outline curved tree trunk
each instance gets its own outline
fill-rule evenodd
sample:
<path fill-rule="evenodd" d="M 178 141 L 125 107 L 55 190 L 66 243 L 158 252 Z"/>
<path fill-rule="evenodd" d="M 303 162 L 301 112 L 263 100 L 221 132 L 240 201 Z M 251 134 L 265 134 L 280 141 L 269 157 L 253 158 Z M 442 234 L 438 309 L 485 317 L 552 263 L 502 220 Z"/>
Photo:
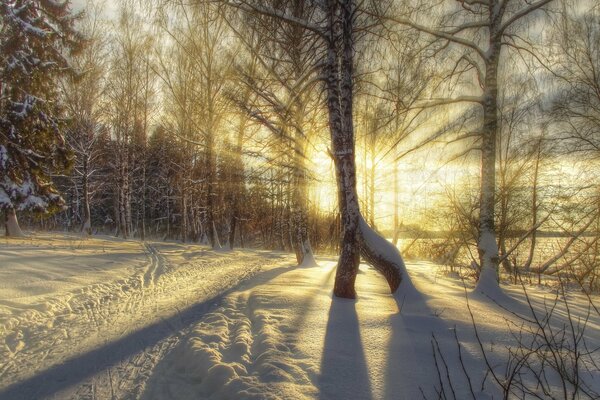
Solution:
<path fill-rule="evenodd" d="M 18 221 L 16 213 L 14 208 L 5 209 L 5 235 L 11 237 L 23 237 L 25 236 L 20 227 Z"/>
<path fill-rule="evenodd" d="M 404 262 L 397 247 L 374 231 L 361 216 L 359 219 L 360 231 L 359 239 L 361 254 L 366 261 L 385 277 L 392 293 L 396 292 L 398 288 L 402 285 L 403 292 L 414 287 L 407 272 Z"/>
<path fill-rule="evenodd" d="M 360 213 L 356 184 L 355 145 L 353 125 L 353 57 L 354 53 L 353 18 L 355 7 L 353 0 L 330 1 L 328 13 L 328 50 L 325 74 L 326 78 L 327 100 L 333 159 L 335 165 L 339 207 L 342 229 L 342 237 L 334 287 L 334 296 L 349 298 L 356 298 L 355 282 L 361 255 L 385 277 L 392 292 L 396 291 L 404 281 L 407 287 L 412 286 L 399 252 L 393 245 L 373 231 L 366 223 Z"/>

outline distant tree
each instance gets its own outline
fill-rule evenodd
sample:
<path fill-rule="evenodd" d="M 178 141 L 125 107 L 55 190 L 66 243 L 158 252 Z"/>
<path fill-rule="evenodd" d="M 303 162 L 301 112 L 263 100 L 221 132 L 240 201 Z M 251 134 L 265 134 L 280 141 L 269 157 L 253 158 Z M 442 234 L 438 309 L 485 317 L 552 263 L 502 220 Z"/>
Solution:
<path fill-rule="evenodd" d="M 63 93 L 65 108 L 69 116 L 67 135 L 67 140 L 75 156 L 74 166 L 72 174 L 73 185 L 77 187 L 76 194 L 76 204 L 81 204 L 81 231 L 90 235 L 92 230 L 91 213 L 91 203 L 95 192 L 103 183 L 96 177 L 100 171 L 99 165 L 102 149 L 99 139 L 106 128 L 102 121 L 102 105 L 107 66 L 106 61 L 107 56 L 106 45 L 107 38 L 102 31 L 106 27 L 102 25 L 99 16 L 102 11 L 99 7 L 90 2 L 87 7 L 85 16 L 81 21 L 79 28 L 86 41 L 86 47 L 72 59 L 72 63 L 81 73 L 77 76 L 69 76 L 64 80 Z"/>
<path fill-rule="evenodd" d="M 169 103 L 172 132 L 178 139 L 186 142 L 191 165 L 203 174 L 201 179 L 194 179 L 187 177 L 182 195 L 183 218 L 187 218 L 191 189 L 199 186 L 203 187 L 202 196 L 203 232 L 213 248 L 221 248 L 217 226 L 218 209 L 217 198 L 221 189 L 217 169 L 219 147 L 225 123 L 229 102 L 225 92 L 232 58 L 228 56 L 230 35 L 226 21 L 223 19 L 218 5 L 210 2 L 199 2 L 190 4 L 184 1 L 178 0 L 169 3 L 172 7 L 173 14 L 161 18 L 162 29 L 169 37 L 172 49 L 166 53 L 174 58 L 162 60 L 159 73 L 165 87 Z M 188 227 L 184 228 L 182 238 L 186 240 Z M 203 151 L 202 158 L 198 155 L 199 149 Z M 193 167 L 188 167 L 186 173 L 191 171 Z"/>
<path fill-rule="evenodd" d="M 584 2 L 566 2 L 559 17 L 559 24 L 554 36 L 555 56 L 551 70 L 559 88 L 559 94 L 552 105 L 552 114 L 554 122 L 558 125 L 559 136 L 564 142 L 569 153 L 577 153 L 595 160 L 600 159 L 600 10 L 599 4 L 585 6 Z"/>
<path fill-rule="evenodd" d="M 0 6 L 0 207 L 5 211 L 6 235 L 22 235 L 15 212 L 29 210 L 46 213 L 58 210 L 63 203 L 50 178 L 50 174 L 67 169 L 71 163 L 71 157 L 63 135 L 63 123 L 57 89 L 57 78 L 75 72 L 68 61 L 68 55 L 81 47 L 81 39 L 74 27 L 76 16 L 71 13 L 70 2 L 2 0 Z"/>
<path fill-rule="evenodd" d="M 143 153 L 140 148 L 144 149 L 147 134 L 148 102 L 148 58 L 151 47 L 150 37 L 144 29 L 141 18 L 131 5 L 121 8 L 110 61 L 110 71 L 106 89 L 107 105 L 104 109 L 107 124 L 110 128 L 112 139 L 112 182 L 114 201 L 114 213 L 117 226 L 117 234 L 127 238 L 134 234 L 133 213 L 134 196 L 139 195 L 143 198 L 143 192 L 134 189 L 140 183 L 135 180 L 142 165 Z"/>
<path fill-rule="evenodd" d="M 281 213 L 281 220 L 276 224 L 281 242 L 289 242 L 295 253 L 298 264 L 311 265 L 315 263 L 309 236 L 308 205 L 307 193 L 310 175 L 307 164 L 307 151 L 314 137 L 314 126 L 322 111 L 318 97 L 312 89 L 316 84 L 314 66 L 319 47 L 314 45 L 316 38 L 300 26 L 281 23 L 277 17 L 260 15 L 246 16 L 242 29 L 246 31 L 251 28 L 251 34 L 246 35 L 238 34 L 242 43 L 249 54 L 247 66 L 240 63 L 238 70 L 242 84 L 247 88 L 248 93 L 239 93 L 235 102 L 250 119 L 270 134 L 263 139 L 270 152 L 271 166 L 279 170 L 276 174 L 285 188 L 285 193 L 278 193 L 278 197 L 285 202 L 289 211 Z M 313 12 L 305 0 L 294 0 L 286 3 L 274 2 L 264 2 L 272 8 L 288 13 L 296 18 L 305 18 Z"/>

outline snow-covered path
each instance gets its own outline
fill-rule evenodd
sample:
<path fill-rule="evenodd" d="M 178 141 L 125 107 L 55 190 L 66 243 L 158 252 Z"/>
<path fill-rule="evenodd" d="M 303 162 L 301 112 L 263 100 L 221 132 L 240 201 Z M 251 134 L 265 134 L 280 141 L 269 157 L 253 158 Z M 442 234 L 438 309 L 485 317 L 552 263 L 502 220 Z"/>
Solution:
<path fill-rule="evenodd" d="M 286 256 L 251 251 L 213 252 L 199 246 L 115 240 L 107 237 L 82 241 L 73 236 L 39 235 L 33 240 L 10 240 L 0 245 L 0 337 L 5 344 L 0 349 L 0 399 L 66 398 L 140 398 L 146 380 L 157 362 L 175 345 L 186 328 L 211 308 L 221 295 L 268 265 L 281 263 Z"/>

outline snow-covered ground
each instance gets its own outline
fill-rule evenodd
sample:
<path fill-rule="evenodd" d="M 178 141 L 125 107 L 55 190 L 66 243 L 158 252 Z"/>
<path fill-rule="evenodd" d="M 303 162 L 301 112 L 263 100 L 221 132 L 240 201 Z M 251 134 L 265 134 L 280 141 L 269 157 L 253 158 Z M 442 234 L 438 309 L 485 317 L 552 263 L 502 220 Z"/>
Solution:
<path fill-rule="evenodd" d="M 110 237 L 97 237 L 83 240 L 77 235 L 39 234 L 23 239 L 0 239 L 0 399 L 138 398 L 155 364 L 179 339 L 185 328 L 212 307 L 225 292 L 264 268 L 290 262 L 287 255 L 254 251 L 212 252 L 201 246 L 120 240 Z"/>
<path fill-rule="evenodd" d="M 464 296 L 469 293 L 469 303 L 488 362 L 502 372 L 509 346 L 515 347 L 515 337 L 523 323 L 515 314 L 530 316 L 523 292 L 517 285 L 506 290 L 510 297 L 501 306 L 481 295 L 473 295 L 458 279 L 443 275 L 433 263 L 407 262 L 407 268 L 420 294 L 390 296 L 387 284 L 373 269 L 362 266 L 357 281 L 358 300 L 333 299 L 331 293 L 335 270 L 334 259 L 317 258 L 320 267 L 293 267 L 293 257 L 279 253 L 256 251 L 215 252 L 196 245 L 126 241 L 105 237 L 82 241 L 74 236 L 38 235 L 33 239 L 0 241 L 0 336 L 5 343 L 0 360 L 0 399 L 113 399 L 401 399 L 438 398 L 435 392 L 442 381 L 452 399 L 497 398 L 500 393 L 489 375 L 482 391 L 485 365 Z M 555 310 L 554 331 L 566 321 L 567 310 L 577 322 L 587 321 L 585 338 L 590 349 L 600 345 L 600 316 L 594 311 L 587 317 L 586 297 L 572 292 L 569 311 L 561 304 Z M 552 304 L 553 292 L 546 288 L 528 288 L 530 298 L 537 308 Z M 591 364 L 582 376 L 600 391 L 600 370 Z M 462 343 L 460 355 L 455 337 Z"/>

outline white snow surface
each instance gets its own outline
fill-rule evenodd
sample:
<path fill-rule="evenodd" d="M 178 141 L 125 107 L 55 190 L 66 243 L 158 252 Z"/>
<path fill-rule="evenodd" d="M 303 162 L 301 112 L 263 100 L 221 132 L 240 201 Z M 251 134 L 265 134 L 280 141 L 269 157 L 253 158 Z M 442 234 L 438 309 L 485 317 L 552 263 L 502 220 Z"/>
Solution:
<path fill-rule="evenodd" d="M 218 297 L 264 267 L 282 262 L 282 254 L 254 251 L 214 252 L 203 246 L 168 243 L 144 243 L 107 237 L 85 238 L 77 235 L 32 233 L 27 239 L 0 238 L 0 399 L 28 399 L 139 398 L 154 364 L 178 341 L 182 331 L 212 307 Z"/>
<path fill-rule="evenodd" d="M 295 256 L 263 251 L 214 252 L 205 246 L 170 243 L 143 243 L 105 237 L 83 240 L 74 236 L 37 234 L 34 238 L 0 241 L 0 337 L 5 341 L 0 358 L 0 399 L 180 399 L 405 399 L 436 398 L 434 387 L 438 382 L 430 338 L 435 335 L 454 384 L 457 399 L 472 398 L 458 358 L 455 331 L 460 341 L 464 365 L 471 377 L 476 399 L 498 398 L 499 392 L 489 381 L 481 391 L 484 364 L 466 305 L 466 294 L 491 364 L 501 366 L 510 346 L 514 346 L 508 323 L 517 319 L 513 313 L 528 315 L 523 292 L 518 286 L 504 287 L 510 301 L 500 305 L 483 296 L 470 296 L 473 287 L 465 288 L 459 279 L 442 273 L 436 265 L 425 262 L 409 262 L 405 265 L 420 296 L 392 296 L 384 279 L 374 269 L 362 265 L 357 280 L 358 300 L 332 298 L 335 258 L 317 258 L 319 266 L 294 267 Z M 600 317 L 592 312 L 587 325 L 586 337 L 590 349 L 600 345 Z M 585 297 L 575 292 L 569 294 L 573 316 L 587 316 Z M 531 300 L 538 308 L 554 294 L 545 287 L 528 288 Z M 587 377 L 595 389 L 600 390 L 600 372 L 592 368 Z M 556 326 L 564 322 L 565 312 L 558 307 Z"/>

